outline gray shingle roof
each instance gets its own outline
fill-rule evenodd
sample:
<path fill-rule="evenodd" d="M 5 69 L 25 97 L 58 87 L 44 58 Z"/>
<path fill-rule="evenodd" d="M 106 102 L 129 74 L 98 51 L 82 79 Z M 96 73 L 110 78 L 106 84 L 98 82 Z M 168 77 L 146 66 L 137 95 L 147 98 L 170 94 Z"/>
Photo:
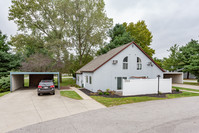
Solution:
<path fill-rule="evenodd" d="M 78 70 L 76 73 L 89 72 L 93 72 L 99 68 L 101 66 L 107 62 L 123 50 L 131 44 L 132 44 L 132 42 L 127 44 L 126 44 L 119 47 L 115 48 L 111 50 L 105 54 L 101 55 L 94 59 L 90 62 Z"/>

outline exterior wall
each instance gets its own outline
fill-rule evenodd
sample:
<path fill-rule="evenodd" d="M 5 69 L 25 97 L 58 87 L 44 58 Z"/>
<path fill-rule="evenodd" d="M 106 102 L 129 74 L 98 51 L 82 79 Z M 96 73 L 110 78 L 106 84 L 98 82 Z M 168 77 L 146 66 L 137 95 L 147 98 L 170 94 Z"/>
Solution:
<path fill-rule="evenodd" d="M 142 76 L 146 76 L 151 79 L 157 78 L 157 75 L 160 75 L 162 79 L 163 77 L 163 73 L 156 65 L 152 63 L 154 65 L 152 66 L 147 66 L 148 62 L 151 62 L 151 60 L 145 55 L 134 45 L 133 48 L 131 45 L 116 56 L 102 66 L 93 73 L 93 87 L 94 85 L 93 91 L 95 92 L 100 89 L 101 90 L 105 91 L 107 89 L 113 90 L 117 90 L 117 77 L 127 77 L 127 79 L 132 76 L 138 76 L 138 77 Z M 127 55 L 128 57 L 128 69 L 124 70 L 123 67 L 123 60 Z M 142 63 L 142 70 L 137 70 L 137 57 L 138 57 L 141 59 Z M 116 60 L 119 62 L 116 64 L 112 64 L 113 59 L 114 60 Z"/>
<path fill-rule="evenodd" d="M 12 92 L 13 91 L 17 89 L 22 88 L 24 85 L 24 75 L 12 75 L 12 80 L 11 78 L 12 82 L 11 81 L 12 85 L 11 84 L 12 88 Z"/>
<path fill-rule="evenodd" d="M 81 84 L 82 78 L 82 74 L 76 74 L 76 84 L 80 86 L 82 86 L 82 82 Z"/>
<path fill-rule="evenodd" d="M 30 74 L 29 77 L 29 86 L 32 87 L 37 87 L 40 81 L 43 80 L 53 80 L 53 76 L 55 75 L 52 74 Z"/>
<path fill-rule="evenodd" d="M 158 92 L 158 79 L 132 79 L 134 80 L 130 79 L 132 80 L 123 80 L 123 92 L 122 90 L 123 96 L 138 95 L 153 94 L 157 94 Z M 172 91 L 172 80 L 170 79 L 160 79 L 159 82 L 159 91 L 162 93 L 171 93 Z"/>
<path fill-rule="evenodd" d="M 183 83 L 183 73 L 181 74 L 164 74 L 164 78 L 172 78 L 172 83 Z"/>

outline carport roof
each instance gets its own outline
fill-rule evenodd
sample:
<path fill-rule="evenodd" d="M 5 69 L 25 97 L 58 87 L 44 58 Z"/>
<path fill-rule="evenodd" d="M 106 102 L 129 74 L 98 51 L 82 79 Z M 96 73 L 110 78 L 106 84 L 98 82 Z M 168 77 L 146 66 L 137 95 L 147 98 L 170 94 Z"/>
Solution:
<path fill-rule="evenodd" d="M 10 72 L 11 76 L 13 74 L 26 74 L 24 75 L 29 74 L 59 74 L 59 72 Z"/>

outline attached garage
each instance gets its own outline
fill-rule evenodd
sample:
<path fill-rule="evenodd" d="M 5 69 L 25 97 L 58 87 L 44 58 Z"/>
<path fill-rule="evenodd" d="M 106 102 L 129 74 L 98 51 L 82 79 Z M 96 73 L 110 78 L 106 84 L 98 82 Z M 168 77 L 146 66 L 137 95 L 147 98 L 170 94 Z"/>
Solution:
<path fill-rule="evenodd" d="M 172 78 L 172 83 L 179 83 L 179 84 L 183 83 L 183 73 L 181 72 L 164 72 L 163 74 L 165 79 L 166 78 Z"/>
<path fill-rule="evenodd" d="M 54 80 L 55 82 L 55 75 L 57 78 L 56 77 L 57 88 L 60 89 L 60 85 L 59 72 L 10 72 L 10 91 L 14 91 L 18 89 L 26 87 L 25 86 L 24 79 L 26 78 L 30 79 L 28 80 L 29 84 L 28 82 L 29 85 L 28 88 L 36 88 L 41 80 Z"/>

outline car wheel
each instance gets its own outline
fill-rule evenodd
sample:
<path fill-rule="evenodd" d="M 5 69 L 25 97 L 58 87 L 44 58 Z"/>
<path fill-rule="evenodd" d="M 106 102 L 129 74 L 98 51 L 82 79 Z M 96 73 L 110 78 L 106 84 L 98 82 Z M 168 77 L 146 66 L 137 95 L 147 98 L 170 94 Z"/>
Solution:
<path fill-rule="evenodd" d="M 38 96 L 40 96 L 40 93 L 38 93 Z"/>
<path fill-rule="evenodd" d="M 54 93 L 51 94 L 54 95 L 55 95 L 55 91 Z"/>

